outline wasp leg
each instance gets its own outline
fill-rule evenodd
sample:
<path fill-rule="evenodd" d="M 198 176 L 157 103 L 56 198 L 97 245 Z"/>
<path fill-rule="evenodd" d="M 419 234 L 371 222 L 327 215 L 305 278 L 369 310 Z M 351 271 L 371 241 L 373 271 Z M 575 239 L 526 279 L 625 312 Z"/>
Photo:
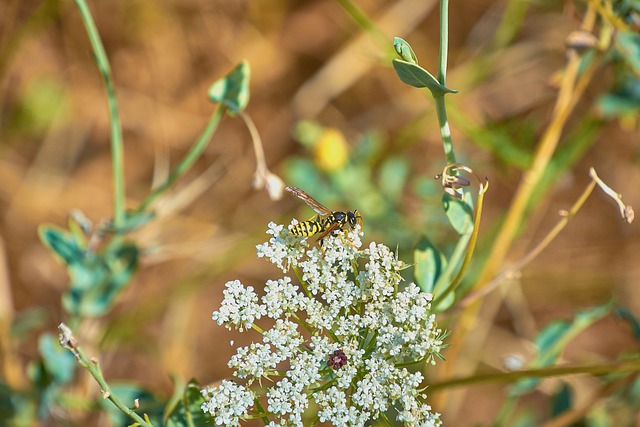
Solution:
<path fill-rule="evenodd" d="M 360 249 L 349 240 L 350 239 L 345 239 L 343 235 L 344 231 L 345 230 L 341 230 L 338 223 L 334 223 L 329 227 L 321 234 L 317 240 L 321 249 L 323 253 L 324 258 L 324 250 L 322 247 L 322 243 L 323 239 L 327 237 L 328 235 L 339 231 L 343 231 L 337 235 L 340 239 L 344 245 L 348 245 L 356 249 Z"/>
<path fill-rule="evenodd" d="M 348 239 L 345 240 L 345 239 L 342 233 L 338 235 L 342 242 L 342 243 L 350 246 L 356 249 L 360 249 Z"/>

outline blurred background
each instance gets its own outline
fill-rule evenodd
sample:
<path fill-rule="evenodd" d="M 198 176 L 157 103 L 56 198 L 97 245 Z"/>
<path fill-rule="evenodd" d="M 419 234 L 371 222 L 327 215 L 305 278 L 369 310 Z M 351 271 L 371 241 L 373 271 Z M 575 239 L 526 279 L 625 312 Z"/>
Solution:
<path fill-rule="evenodd" d="M 128 205 L 134 208 L 191 147 L 215 107 L 206 97 L 209 86 L 245 58 L 251 66 L 251 98 L 247 109 L 261 136 L 269 169 L 290 184 L 300 186 L 331 209 L 359 209 L 365 221 L 365 243 L 375 240 L 400 249 L 401 258 L 411 264 L 413 247 L 424 233 L 447 252 L 456 240 L 442 212 L 441 189 L 433 178 L 445 165 L 435 111 L 429 95 L 401 83 L 391 66 L 393 35 L 409 40 L 423 67 L 436 74 L 438 55 L 438 2 L 426 0 L 367 0 L 356 3 L 373 27 L 357 23 L 347 1 L 138 0 L 89 3 L 110 61 L 120 106 L 125 143 L 125 170 Z M 66 319 L 59 300 L 69 280 L 64 269 L 39 242 L 36 228 L 44 223 L 65 227 L 69 213 L 76 208 L 96 224 L 112 217 L 112 180 L 106 96 L 78 10 L 71 1 L 8 0 L 0 3 L 0 304 L 3 381 L 16 388 L 26 387 L 28 364 L 38 358 L 38 336 Z M 171 374 L 210 383 L 230 375 L 226 363 L 234 351 L 228 340 L 240 345 L 256 336 L 235 337 L 212 322 L 210 313 L 219 307 L 225 281 L 239 279 L 258 288 L 268 279 L 282 276 L 276 268 L 255 256 L 255 245 L 264 242 L 269 221 L 288 224 L 292 218 L 308 219 L 312 210 L 287 193 L 278 201 L 251 187 L 256 164 L 250 136 L 241 119 L 225 117 L 201 160 L 157 205 L 158 217 L 132 236 L 145 251 L 138 273 L 109 314 L 86 323 L 77 333 L 90 355 L 98 357 L 109 381 L 129 379 L 165 397 L 172 392 Z M 448 86 L 461 92 L 446 96 L 457 159 L 490 180 L 476 263 L 482 261 L 553 110 L 559 77 L 566 62 L 566 36 L 580 27 L 583 2 L 451 1 Z M 511 294 L 485 322 L 492 325 L 486 341 L 460 357 L 472 359 L 479 371 L 500 369 L 507 354 L 529 356 L 534 333 L 555 319 L 570 318 L 577 310 L 615 299 L 640 316 L 640 243 L 637 225 L 622 223 L 613 204 L 597 190 L 557 239 L 510 283 Z M 504 266 L 525 255 L 559 220 L 558 210 L 569 208 L 587 185 L 590 166 L 632 206 L 639 206 L 639 141 L 637 107 L 617 108 L 611 97 L 639 89 L 637 77 L 626 75 L 613 60 L 599 69 L 567 124 L 551 174 Z M 434 409 L 442 412 L 445 425 L 469 426 L 492 421 L 506 392 L 503 383 L 452 389 L 457 399 L 432 397 Z M 609 316 L 579 336 L 564 357 L 566 362 L 592 362 L 639 349 L 627 324 Z M 85 373 L 76 390 L 94 398 L 99 389 Z M 55 415 L 46 425 L 72 425 L 84 415 Z M 544 387 L 527 402 L 547 412 Z"/>

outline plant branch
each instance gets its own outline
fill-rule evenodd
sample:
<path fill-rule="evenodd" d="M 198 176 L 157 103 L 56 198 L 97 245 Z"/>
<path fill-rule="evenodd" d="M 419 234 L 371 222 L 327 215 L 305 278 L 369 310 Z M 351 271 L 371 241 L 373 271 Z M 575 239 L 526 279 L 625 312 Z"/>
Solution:
<path fill-rule="evenodd" d="M 492 382 L 497 382 L 512 383 L 518 380 L 534 377 L 539 378 L 557 377 L 571 375 L 609 375 L 617 373 L 623 374 L 625 373 L 636 372 L 640 370 L 640 358 L 637 358 L 616 362 L 592 365 L 574 366 L 559 366 L 543 368 L 523 370 L 510 372 L 502 372 L 482 374 L 458 378 L 430 384 L 429 388 L 430 392 L 473 384 Z"/>
<path fill-rule="evenodd" d="M 114 188 L 114 219 L 113 217 L 114 228 L 119 229 L 124 226 L 125 218 L 126 200 L 124 182 L 124 153 L 122 132 L 119 115 L 119 110 L 109 64 L 107 56 L 94 21 L 85 0 L 74 0 L 79 10 L 93 50 L 99 71 L 103 78 L 107 94 L 111 140 L 112 165 Z"/>
<path fill-rule="evenodd" d="M 437 81 L 444 87 L 446 87 L 446 77 L 448 54 L 448 0 L 440 0 L 440 6 L 439 10 L 440 16 L 440 35 L 439 58 L 439 63 Z M 447 164 L 451 164 L 456 163 L 456 159 L 447 116 L 444 93 L 434 97 L 441 136 Z"/>
<path fill-rule="evenodd" d="M 501 284 L 506 277 L 519 270 L 536 258 L 558 235 L 581 208 L 592 192 L 597 182 L 593 178 L 580 196 L 569 210 L 560 212 L 562 218 L 544 238 L 533 249 L 517 262 L 501 273 L 496 276 L 482 288 L 466 296 L 460 303 L 460 307 L 466 307 L 472 302 L 484 296 Z"/>
<path fill-rule="evenodd" d="M 83 350 L 78 344 L 72 333 L 71 329 L 67 327 L 63 322 L 58 327 L 60 331 L 59 337 L 61 346 L 71 351 L 81 365 L 89 371 L 101 388 L 101 394 L 104 399 L 109 399 L 118 409 L 131 418 L 139 425 L 147 427 L 154 427 L 151 423 L 146 421 L 133 410 L 125 405 L 116 395 L 112 393 L 110 387 L 104 378 L 97 360 L 88 358 Z"/>
<path fill-rule="evenodd" d="M 538 145 L 531 168 L 524 173 L 517 191 L 507 213 L 504 224 L 497 235 L 486 263 L 476 283 L 476 290 L 486 286 L 504 260 L 517 234 L 526 212 L 529 202 L 545 171 L 557 146 L 568 119 L 590 80 L 595 68 L 595 61 L 583 72 L 582 77 L 578 80 L 580 72 L 581 58 L 576 51 L 570 49 L 569 54 L 570 59 L 565 70 L 552 118 Z M 587 30 L 592 27 L 595 18 L 593 9 L 589 8 L 582 27 Z"/>

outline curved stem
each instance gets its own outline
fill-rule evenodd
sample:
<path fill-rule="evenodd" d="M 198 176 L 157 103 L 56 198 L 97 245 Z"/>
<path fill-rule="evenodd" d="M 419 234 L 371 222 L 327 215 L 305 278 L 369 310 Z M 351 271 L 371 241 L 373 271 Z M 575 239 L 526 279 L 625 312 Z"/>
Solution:
<path fill-rule="evenodd" d="M 124 154 L 122 132 L 119 116 L 119 111 L 114 86 L 111 75 L 111 71 L 107 56 L 94 21 L 85 0 L 74 0 L 79 10 L 94 53 L 98 69 L 103 78 L 107 94 L 111 140 L 112 168 L 113 172 L 114 192 L 114 226 L 117 230 L 124 225 L 125 217 L 125 201 L 126 199 L 124 185 Z"/>

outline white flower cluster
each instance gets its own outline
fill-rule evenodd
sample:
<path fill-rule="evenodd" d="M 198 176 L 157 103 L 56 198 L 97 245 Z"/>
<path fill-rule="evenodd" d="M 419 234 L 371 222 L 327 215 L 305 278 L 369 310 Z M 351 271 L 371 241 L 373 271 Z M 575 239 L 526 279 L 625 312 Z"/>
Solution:
<path fill-rule="evenodd" d="M 408 426 L 440 426 L 440 414 L 431 413 L 421 388 L 424 376 L 405 367 L 425 360 L 432 363 L 442 348 L 443 331 L 438 328 L 430 308 L 431 294 L 422 293 L 414 283 L 401 287 L 400 270 L 406 267 L 387 246 L 373 244 L 360 251 L 359 229 L 325 237 L 321 246 L 309 247 L 305 239 L 293 236 L 284 226 L 271 223 L 267 233 L 272 236 L 268 242 L 257 246 L 258 257 L 265 257 L 284 271 L 293 270 L 301 286 L 293 284 L 290 277 L 267 281 L 261 296 L 252 288 L 235 281 L 227 283 L 221 308 L 212 315 L 218 324 L 241 331 L 252 328 L 262 334 L 262 342 L 239 348 L 228 364 L 241 382 L 222 381 L 217 387 L 208 387 L 201 392 L 208 399 L 201 408 L 212 415 L 217 425 L 238 426 L 243 419 L 261 418 L 268 427 L 308 425 L 314 419 L 340 427 L 364 426 L 368 422 L 384 416 L 393 408 L 399 421 Z M 273 319 L 271 328 L 264 332 L 254 321 L 263 317 Z"/>

